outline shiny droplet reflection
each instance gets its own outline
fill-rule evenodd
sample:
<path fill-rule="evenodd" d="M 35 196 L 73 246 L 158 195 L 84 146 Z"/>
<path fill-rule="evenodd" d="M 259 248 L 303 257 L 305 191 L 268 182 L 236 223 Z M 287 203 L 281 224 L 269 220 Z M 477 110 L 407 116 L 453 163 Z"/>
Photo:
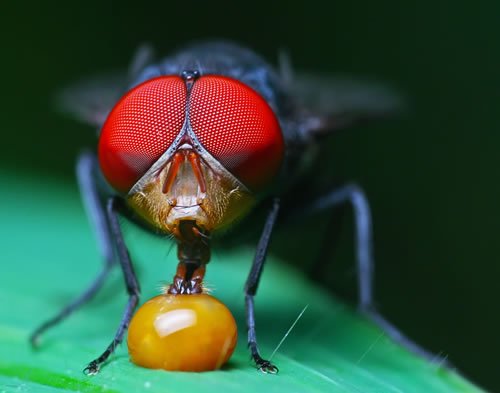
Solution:
<path fill-rule="evenodd" d="M 131 361 L 142 367 L 179 371 L 205 371 L 218 369 L 227 362 L 235 349 L 237 337 L 237 329 L 235 321 L 232 315 L 225 305 L 210 295 L 204 294 L 176 295 L 170 294 L 165 294 L 153 298 L 146 302 L 135 314 L 130 324 L 128 338 L 128 345 Z"/>
<path fill-rule="evenodd" d="M 164 313 L 156 317 L 154 321 L 154 326 L 157 332 L 160 337 L 164 337 L 189 327 L 195 325 L 197 321 L 197 317 L 195 312 L 191 310 L 187 309 L 182 309 L 178 310 L 175 310 Z"/>

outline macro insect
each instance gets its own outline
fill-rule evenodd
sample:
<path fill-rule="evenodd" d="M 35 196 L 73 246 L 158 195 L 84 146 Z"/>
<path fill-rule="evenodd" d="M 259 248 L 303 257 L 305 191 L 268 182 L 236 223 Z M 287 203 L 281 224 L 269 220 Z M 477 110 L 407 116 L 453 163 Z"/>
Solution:
<path fill-rule="evenodd" d="M 202 292 L 202 280 L 210 255 L 210 236 L 238 223 L 241 218 L 256 210 L 267 211 L 253 262 L 244 288 L 249 350 L 258 369 L 271 373 L 277 372 L 277 367 L 262 357 L 258 348 L 254 314 L 254 301 L 272 233 L 279 215 L 288 218 L 350 202 L 354 211 L 360 309 L 396 336 L 400 334 L 375 312 L 373 305 L 371 231 L 370 208 L 363 192 L 357 185 L 349 184 L 317 197 L 310 195 L 308 206 L 287 210 L 293 198 L 290 191 L 307 173 L 316 145 L 333 132 L 373 118 L 383 117 L 393 112 L 395 104 L 390 94 L 376 88 L 371 90 L 295 75 L 285 60 L 277 70 L 250 50 L 227 42 L 206 42 L 192 45 L 158 62 L 152 61 L 149 50 L 139 49 L 126 78 L 76 86 L 63 95 L 62 103 L 66 110 L 99 129 L 98 153 L 83 152 L 77 160 L 77 174 L 81 195 L 92 226 L 97 233 L 104 264 L 101 272 L 83 294 L 33 333 L 31 339 L 34 344 L 43 332 L 59 322 L 91 298 L 103 284 L 112 267 L 119 265 L 122 269 L 129 298 L 114 338 L 102 354 L 88 364 L 84 371 L 94 375 L 122 340 L 139 300 L 139 285 L 123 237 L 118 218 L 123 214 L 161 234 L 171 234 L 177 243 L 178 267 L 175 279 L 168 292 L 172 294 L 197 294 Z"/>

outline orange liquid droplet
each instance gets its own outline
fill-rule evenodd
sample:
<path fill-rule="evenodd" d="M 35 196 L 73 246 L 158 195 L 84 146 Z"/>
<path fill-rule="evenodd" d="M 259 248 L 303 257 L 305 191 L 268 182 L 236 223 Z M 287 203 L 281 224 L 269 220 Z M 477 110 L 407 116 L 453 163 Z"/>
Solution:
<path fill-rule="evenodd" d="M 206 294 L 198 294 L 180 295 L 165 294 L 152 298 L 139 308 L 131 322 L 128 335 L 128 348 L 132 362 L 142 367 L 175 371 L 206 371 L 218 369 L 228 361 L 234 350 L 237 339 L 237 327 L 233 316 L 226 306 L 214 297 Z"/>

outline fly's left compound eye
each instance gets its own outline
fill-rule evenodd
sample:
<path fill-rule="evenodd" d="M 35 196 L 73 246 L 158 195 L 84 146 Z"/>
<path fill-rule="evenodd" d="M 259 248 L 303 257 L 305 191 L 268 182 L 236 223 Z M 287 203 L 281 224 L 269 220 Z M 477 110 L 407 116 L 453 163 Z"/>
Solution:
<path fill-rule="evenodd" d="M 108 182 L 117 190 L 125 193 L 129 191 L 132 187 L 162 155 L 172 143 L 181 130 L 185 115 L 185 106 L 187 95 L 185 84 L 181 78 L 176 76 L 162 76 L 145 82 L 132 89 L 118 102 L 109 115 L 103 127 L 100 138 L 98 151 L 100 166 Z"/>
<path fill-rule="evenodd" d="M 268 184 L 277 173 L 283 159 L 284 143 L 279 123 L 273 111 L 264 99 L 254 90 L 237 80 L 231 78 L 215 75 L 202 76 L 193 86 L 190 99 L 190 121 L 194 132 L 204 148 L 243 183 L 251 189 L 257 191 Z"/>

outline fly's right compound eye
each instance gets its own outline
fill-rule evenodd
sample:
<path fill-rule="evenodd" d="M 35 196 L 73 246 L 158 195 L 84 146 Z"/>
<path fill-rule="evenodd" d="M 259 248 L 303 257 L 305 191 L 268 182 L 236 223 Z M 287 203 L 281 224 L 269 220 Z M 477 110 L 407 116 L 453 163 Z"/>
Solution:
<path fill-rule="evenodd" d="M 191 91 L 190 104 L 190 120 L 194 133 L 206 150 L 245 185 L 253 191 L 259 191 L 270 184 L 278 172 L 282 162 L 284 153 L 284 141 L 279 122 L 275 114 L 267 102 L 255 91 L 240 81 L 235 79 L 219 75 L 205 75 L 195 82 Z"/>
<path fill-rule="evenodd" d="M 98 151 L 100 166 L 108 182 L 117 190 L 124 193 L 128 192 L 132 187 L 162 155 L 167 150 L 181 130 L 185 116 L 185 108 L 187 93 L 184 81 L 179 76 L 162 76 L 145 82 L 130 90 L 116 105 L 110 113 L 103 127 L 99 142 Z"/>

